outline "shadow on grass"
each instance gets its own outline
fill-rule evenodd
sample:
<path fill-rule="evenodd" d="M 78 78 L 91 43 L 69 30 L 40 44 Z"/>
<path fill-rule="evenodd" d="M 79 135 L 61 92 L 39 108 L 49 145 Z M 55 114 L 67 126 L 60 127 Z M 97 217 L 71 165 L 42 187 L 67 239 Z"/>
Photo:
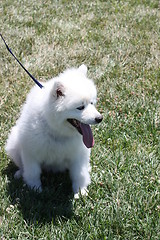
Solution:
<path fill-rule="evenodd" d="M 13 163 L 9 163 L 8 167 L 2 172 L 8 176 L 9 181 L 7 190 L 11 200 L 11 204 L 15 205 L 16 204 L 21 212 L 24 218 L 27 222 L 34 223 L 56 221 L 57 217 L 62 217 L 64 220 L 72 217 L 73 213 L 72 209 L 72 205 L 73 195 L 71 183 L 68 172 L 55 174 L 46 172 L 42 173 L 42 177 L 41 177 L 43 188 L 42 194 L 29 189 L 24 183 L 22 179 L 18 180 L 14 179 L 14 174 L 17 169 L 16 168 Z"/>

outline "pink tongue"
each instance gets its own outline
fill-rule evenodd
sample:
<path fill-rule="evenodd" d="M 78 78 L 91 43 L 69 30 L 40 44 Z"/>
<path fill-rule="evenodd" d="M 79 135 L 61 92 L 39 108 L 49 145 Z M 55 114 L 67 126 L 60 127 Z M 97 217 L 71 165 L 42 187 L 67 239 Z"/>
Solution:
<path fill-rule="evenodd" d="M 88 124 L 81 123 L 80 125 L 83 137 L 83 141 L 86 147 L 89 148 L 93 147 L 94 145 L 94 140 L 91 128 L 90 127 Z"/>

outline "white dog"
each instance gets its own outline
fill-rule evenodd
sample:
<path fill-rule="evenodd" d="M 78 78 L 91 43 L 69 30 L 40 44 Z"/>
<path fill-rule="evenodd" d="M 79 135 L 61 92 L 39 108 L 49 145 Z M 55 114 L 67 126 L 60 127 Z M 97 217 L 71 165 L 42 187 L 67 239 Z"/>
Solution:
<path fill-rule="evenodd" d="M 28 186 L 37 190 L 41 191 L 41 182 L 40 177 L 42 168 L 48 168 L 54 171 L 64 171 L 68 169 L 71 177 L 73 190 L 76 195 L 76 197 L 80 189 L 81 194 L 86 194 L 87 187 L 90 183 L 89 167 L 90 149 L 94 143 L 92 132 L 89 124 L 96 124 L 102 122 L 102 115 L 95 109 L 96 97 L 96 89 L 93 81 L 87 78 L 87 67 L 83 65 L 76 69 L 74 68 L 66 70 L 65 72 L 45 83 L 43 88 L 41 89 L 36 86 L 32 88 L 22 109 L 21 115 L 16 124 L 12 129 L 6 144 L 6 151 L 20 169 L 15 174 L 16 179 L 22 176 Z"/>

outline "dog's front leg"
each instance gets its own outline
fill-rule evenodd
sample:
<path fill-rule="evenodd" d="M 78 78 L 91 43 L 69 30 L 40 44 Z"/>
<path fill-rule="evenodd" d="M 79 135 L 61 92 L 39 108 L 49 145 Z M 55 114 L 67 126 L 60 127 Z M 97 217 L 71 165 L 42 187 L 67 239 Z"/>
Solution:
<path fill-rule="evenodd" d="M 88 194 L 87 187 L 90 183 L 90 176 L 89 171 L 88 160 L 86 164 L 83 161 L 83 164 L 81 163 L 82 161 L 75 161 L 72 165 L 69 170 L 70 170 L 70 175 L 72 182 L 72 186 L 74 194 L 74 197 L 77 198 L 79 197 L 79 190 L 81 195 L 86 195 Z"/>

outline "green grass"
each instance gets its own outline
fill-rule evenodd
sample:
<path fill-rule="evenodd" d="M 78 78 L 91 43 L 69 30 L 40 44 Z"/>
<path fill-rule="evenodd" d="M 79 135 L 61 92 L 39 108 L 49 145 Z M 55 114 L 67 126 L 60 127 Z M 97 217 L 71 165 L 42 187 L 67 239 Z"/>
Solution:
<path fill-rule="evenodd" d="M 27 188 L 22 181 L 17 181 L 13 178 L 16 168 L 4 151 L 4 146 L 10 129 L 14 124 L 19 115 L 20 109 L 33 82 L 19 66 L 5 48 L 4 44 L 0 39 L 0 146 L 1 150 L 0 157 L 0 239 L 125 239 L 149 239 L 156 240 L 160 239 L 160 136 L 160 19 L 160 8 L 159 1 L 140 0 L 104 1 L 100 0 L 94 1 L 79 0 L 41 1 L 32 0 L 28 1 L 2 0 L 0 6 L 0 20 L 1 32 L 12 50 L 32 74 L 39 80 L 47 80 L 69 67 L 85 63 L 89 69 L 89 77 L 93 78 L 97 84 L 99 101 L 97 105 L 104 117 L 103 123 L 98 126 L 93 127 L 95 142 L 91 157 L 92 173 L 91 171 L 92 182 L 89 188 L 89 196 L 74 200 L 68 173 L 52 175 L 43 174 L 42 179 L 44 190 L 41 194 L 35 193 Z"/>

